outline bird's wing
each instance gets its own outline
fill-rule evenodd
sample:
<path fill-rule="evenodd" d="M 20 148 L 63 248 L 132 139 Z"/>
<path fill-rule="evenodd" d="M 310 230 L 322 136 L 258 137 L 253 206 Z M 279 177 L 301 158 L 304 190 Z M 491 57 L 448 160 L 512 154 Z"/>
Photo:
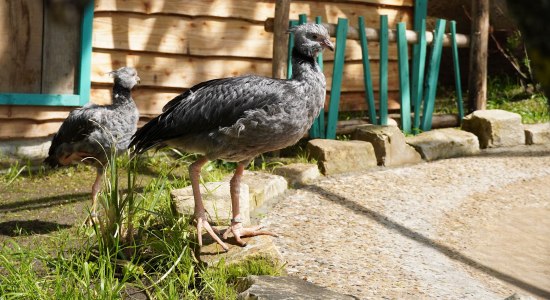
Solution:
<path fill-rule="evenodd" d="M 142 152 L 164 141 L 186 135 L 207 132 L 213 129 L 230 126 L 243 116 L 247 110 L 260 109 L 270 104 L 279 102 L 289 90 L 293 88 L 287 81 L 256 76 L 244 76 L 211 80 L 199 84 L 167 103 L 163 110 L 164 112 L 149 122 L 137 131 L 130 146 L 136 145 L 136 152 Z"/>
<path fill-rule="evenodd" d="M 98 128 L 98 124 L 92 121 L 94 114 L 94 107 L 76 109 L 70 112 L 69 116 L 65 119 L 57 133 L 54 136 L 49 151 L 49 155 L 53 155 L 57 147 L 64 143 L 74 143 L 86 139 L 89 135 L 92 132 Z"/>

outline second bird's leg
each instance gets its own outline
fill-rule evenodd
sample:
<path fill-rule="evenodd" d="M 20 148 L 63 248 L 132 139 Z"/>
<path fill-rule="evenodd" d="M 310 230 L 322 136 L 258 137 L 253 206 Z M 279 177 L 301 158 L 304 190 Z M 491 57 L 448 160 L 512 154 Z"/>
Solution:
<path fill-rule="evenodd" d="M 196 220 L 197 224 L 197 235 L 199 246 L 202 246 L 202 228 L 206 229 L 210 236 L 227 251 L 229 249 L 227 245 L 221 240 L 216 231 L 208 222 L 204 205 L 202 201 L 202 198 L 200 190 L 200 172 L 203 165 L 209 161 L 206 157 L 203 157 L 193 163 L 189 167 L 189 171 L 192 188 L 193 192 L 195 208 L 194 206 L 194 216 Z"/>
<path fill-rule="evenodd" d="M 90 226 L 93 225 L 93 222 L 97 222 L 97 197 L 99 192 L 101 188 L 101 184 L 103 173 L 104 170 L 102 166 L 96 168 L 96 178 L 92 186 L 92 205 L 90 215 L 88 219 L 88 223 Z"/>
<path fill-rule="evenodd" d="M 233 218 L 230 227 L 224 232 L 223 236 L 224 240 L 228 238 L 229 233 L 233 233 L 236 240 L 241 246 L 246 246 L 246 243 L 240 237 L 250 237 L 260 235 L 267 235 L 278 236 L 275 234 L 270 232 L 264 231 L 259 231 L 263 226 L 255 226 L 247 228 L 242 226 L 242 220 L 240 212 L 240 184 L 246 165 L 248 165 L 248 161 L 246 162 L 239 162 L 236 169 L 233 177 L 230 182 L 230 188 L 232 207 L 232 212 Z"/>

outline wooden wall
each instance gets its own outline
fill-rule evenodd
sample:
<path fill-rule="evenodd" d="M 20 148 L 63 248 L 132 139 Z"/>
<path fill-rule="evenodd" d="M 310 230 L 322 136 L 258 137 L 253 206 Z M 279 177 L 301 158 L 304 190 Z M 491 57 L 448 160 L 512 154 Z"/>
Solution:
<path fill-rule="evenodd" d="M 264 21 L 274 14 L 275 0 L 204 0 L 200 1 L 158 0 L 95 0 L 95 10 L 93 30 L 92 83 L 92 98 L 95 103 L 104 104 L 110 101 L 111 78 L 105 74 L 124 65 L 136 67 L 142 82 L 133 94 L 144 120 L 158 114 L 166 102 L 195 84 L 208 79 L 254 73 L 267 76 L 271 76 L 272 34 L 264 31 Z M 411 26 L 413 13 L 413 0 L 363 0 L 327 1 L 292 1 L 290 17 L 295 20 L 301 12 L 313 17 L 319 15 L 334 24 L 339 16 L 348 18 L 352 26 L 357 26 L 357 16 L 365 16 L 368 27 L 378 27 L 379 15 L 388 14 L 391 28 L 398 22 L 405 21 Z M 0 106 L 0 138 L 45 136 L 54 133 L 71 108 L 47 107 L 28 107 Z M 360 110 L 365 108 L 360 45 L 355 41 L 347 41 L 341 110 Z M 398 107 L 397 51 L 394 43 L 390 48 L 390 109 Z M 370 42 L 369 46 L 375 82 L 378 82 L 378 45 Z M 325 51 L 325 72 L 330 90 L 333 54 Z M 12 124 L 18 128 L 9 129 L 6 123 Z"/>

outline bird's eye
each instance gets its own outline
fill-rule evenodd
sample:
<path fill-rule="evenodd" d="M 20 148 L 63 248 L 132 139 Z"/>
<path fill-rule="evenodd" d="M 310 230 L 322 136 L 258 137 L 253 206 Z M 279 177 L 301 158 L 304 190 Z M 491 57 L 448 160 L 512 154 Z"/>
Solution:
<path fill-rule="evenodd" d="M 313 36 L 312 34 L 312 38 L 316 40 L 318 37 L 315 33 Z"/>

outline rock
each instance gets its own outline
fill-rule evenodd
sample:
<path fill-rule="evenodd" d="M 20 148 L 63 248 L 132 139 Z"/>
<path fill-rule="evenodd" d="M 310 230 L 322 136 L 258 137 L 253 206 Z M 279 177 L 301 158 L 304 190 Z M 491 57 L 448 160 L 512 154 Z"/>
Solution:
<path fill-rule="evenodd" d="M 230 237 L 225 241 L 229 248 L 228 252 L 224 252 L 223 248 L 212 239 L 208 234 L 204 233 L 203 236 L 203 246 L 200 250 L 199 259 L 210 266 L 215 265 L 223 259 L 226 264 L 231 264 L 238 263 L 250 258 L 259 257 L 267 258 L 277 264 L 279 264 L 283 262 L 282 256 L 273 242 L 274 237 L 266 235 L 262 235 L 250 238 L 242 238 L 247 244 L 244 248 L 237 244 L 234 238 Z"/>
<path fill-rule="evenodd" d="M 521 123 L 521 116 L 518 114 L 502 110 L 478 110 L 467 116 L 463 120 L 462 129 L 473 133 L 478 137 L 480 146 L 482 149 L 495 147 L 512 146 L 526 143 L 525 142 L 525 135 L 523 127 Z"/>
<path fill-rule="evenodd" d="M 237 285 L 237 291 L 240 292 L 237 299 L 246 300 L 256 299 L 273 300 L 294 299 L 292 300 L 311 299 L 327 299 L 340 300 L 357 299 L 351 296 L 340 294 L 301 279 L 296 277 L 254 276 L 249 276 L 240 280 Z"/>
<path fill-rule="evenodd" d="M 523 294 L 515 293 L 514 294 L 504 299 L 507 300 L 536 300 L 536 298 L 532 296 Z"/>
<path fill-rule="evenodd" d="M 353 134 L 352 139 L 365 141 L 370 143 L 373 145 L 377 160 L 378 165 L 389 166 L 395 166 L 407 164 L 417 163 L 422 161 L 420 154 L 413 148 L 406 143 L 404 135 L 398 127 L 392 126 L 365 125 L 357 128 Z"/>
<path fill-rule="evenodd" d="M 318 162 L 319 167 L 322 173 L 326 175 L 331 175 L 340 173 L 366 170 L 377 166 L 376 156 L 372 144 L 364 141 L 343 141 L 320 139 L 315 139 L 308 142 L 307 149 L 310 157 L 315 158 Z"/>
<path fill-rule="evenodd" d="M 438 159 L 465 156 L 478 154 L 480 151 L 478 138 L 472 133 L 452 128 L 447 128 L 443 129 L 437 129 L 421 133 L 415 136 L 409 137 L 406 138 L 407 143 L 414 147 L 421 155 L 423 159 L 430 161 Z"/>
<path fill-rule="evenodd" d="M 302 163 L 295 163 L 293 164 L 285 165 L 274 169 L 273 172 L 278 175 L 285 177 L 288 182 L 290 186 L 296 186 L 305 185 L 310 183 L 315 180 L 321 176 L 318 166 L 314 164 Z"/>
<path fill-rule="evenodd" d="M 203 198 L 203 202 L 206 210 L 209 214 L 214 224 L 223 225 L 229 225 L 232 217 L 230 190 L 229 182 L 208 182 L 200 186 L 201 193 Z M 194 209 L 194 200 L 191 186 L 171 191 L 172 206 L 173 212 L 182 215 L 193 215 Z M 241 182 L 240 189 L 240 209 L 243 220 L 243 225 L 250 225 L 249 192 L 249 186 Z"/>
<path fill-rule="evenodd" d="M 550 123 L 543 123 L 539 124 L 524 124 L 525 136 L 525 142 L 527 145 L 538 144 L 550 144 Z"/>
<path fill-rule="evenodd" d="M 245 171 L 244 175 L 242 178 L 242 183 L 248 185 L 249 191 L 249 210 L 252 211 L 263 203 L 282 194 L 287 190 L 288 184 L 284 177 L 268 173 L 262 172 Z"/>

